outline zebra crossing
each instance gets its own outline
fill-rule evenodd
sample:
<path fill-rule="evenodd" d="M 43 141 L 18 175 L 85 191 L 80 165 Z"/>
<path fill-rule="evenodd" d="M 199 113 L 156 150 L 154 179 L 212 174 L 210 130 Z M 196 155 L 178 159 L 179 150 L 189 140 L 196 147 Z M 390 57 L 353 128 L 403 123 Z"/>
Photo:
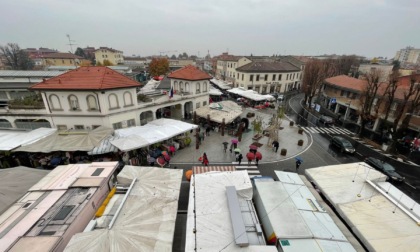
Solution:
<path fill-rule="evenodd" d="M 261 176 L 261 174 L 258 168 L 253 161 L 249 166 L 246 160 L 245 162 L 241 162 L 241 165 L 238 164 L 238 162 L 232 162 L 233 165 L 235 165 L 236 170 L 239 171 L 247 170 L 247 172 L 250 178 L 257 177 Z"/>
<path fill-rule="evenodd" d="M 332 127 L 301 127 L 305 132 L 315 134 L 325 133 L 328 134 L 339 134 L 350 135 L 354 135 L 354 133 L 344 128 Z"/>

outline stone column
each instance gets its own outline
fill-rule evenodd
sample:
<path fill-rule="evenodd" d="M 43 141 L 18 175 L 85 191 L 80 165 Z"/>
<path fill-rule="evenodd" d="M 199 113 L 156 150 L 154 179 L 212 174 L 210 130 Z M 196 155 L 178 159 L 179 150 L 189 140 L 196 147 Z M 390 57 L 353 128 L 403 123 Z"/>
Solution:
<path fill-rule="evenodd" d="M 340 104 L 336 103 L 336 107 L 334 113 L 337 114 L 339 110 Z"/>
<path fill-rule="evenodd" d="M 221 135 L 224 136 L 225 124 L 225 118 L 223 118 L 221 126 Z"/>

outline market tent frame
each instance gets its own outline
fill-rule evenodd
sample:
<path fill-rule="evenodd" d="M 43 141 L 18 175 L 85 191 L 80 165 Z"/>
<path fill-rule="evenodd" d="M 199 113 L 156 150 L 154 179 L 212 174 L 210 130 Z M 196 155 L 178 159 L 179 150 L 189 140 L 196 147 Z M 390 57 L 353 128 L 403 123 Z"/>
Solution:
<path fill-rule="evenodd" d="M 34 153 L 38 152 L 45 153 L 50 153 L 56 151 L 91 151 L 95 147 L 99 145 L 102 140 L 109 136 L 113 134 L 114 130 L 113 129 L 102 126 L 90 131 L 69 131 L 61 132 L 57 131 L 53 134 L 50 135 L 30 144 L 22 146 L 13 150 L 15 152 L 30 152 Z"/>
<path fill-rule="evenodd" d="M 128 151 L 148 146 L 153 144 L 158 143 L 194 129 L 199 127 L 196 125 L 173 119 L 162 118 L 150 122 L 146 125 L 127 128 L 115 130 L 115 134 L 121 138 L 110 141 L 112 145 L 113 145 L 122 151 Z"/>
<path fill-rule="evenodd" d="M 128 185 L 135 180 L 132 188 L 127 195 L 127 199 L 121 209 L 113 226 L 88 231 L 74 235 L 64 251 L 70 252 L 88 251 L 112 251 L 116 252 L 135 251 L 172 251 L 178 206 L 178 202 L 182 180 L 183 170 L 164 169 L 152 167 L 142 167 L 126 165 L 121 172 L 117 176 L 119 183 Z M 112 218 L 114 214 L 100 217 L 97 220 L 101 218 Z M 119 196 L 116 193 L 113 197 Z M 111 206 L 108 208 L 117 208 Z"/>

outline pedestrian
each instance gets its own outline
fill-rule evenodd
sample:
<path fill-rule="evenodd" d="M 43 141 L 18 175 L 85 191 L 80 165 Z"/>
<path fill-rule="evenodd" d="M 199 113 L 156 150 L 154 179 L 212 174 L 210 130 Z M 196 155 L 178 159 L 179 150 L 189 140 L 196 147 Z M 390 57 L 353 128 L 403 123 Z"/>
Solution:
<path fill-rule="evenodd" d="M 239 166 L 241 163 L 241 159 L 242 161 L 243 157 L 241 153 L 240 152 L 237 159 Z"/>
<path fill-rule="evenodd" d="M 147 156 L 147 160 L 150 166 L 154 166 L 155 158 L 148 154 Z"/>
<path fill-rule="evenodd" d="M 210 136 L 210 132 L 211 128 L 210 126 L 207 126 L 206 131 L 206 135 L 209 136 Z"/>
<path fill-rule="evenodd" d="M 204 141 L 205 137 L 205 133 L 203 132 L 198 133 L 200 134 L 201 141 Z"/>
<path fill-rule="evenodd" d="M 279 146 L 279 142 L 277 141 L 273 141 L 272 145 L 273 147 L 273 149 L 276 153 L 278 150 Z"/>
<path fill-rule="evenodd" d="M 262 154 L 260 152 L 256 152 L 255 155 L 256 164 L 258 167 L 259 160 L 263 159 L 262 158 Z"/>
<path fill-rule="evenodd" d="M 208 166 L 209 162 L 208 158 L 207 157 L 207 156 L 205 152 L 203 155 L 203 162 L 204 166 Z"/>
<path fill-rule="evenodd" d="M 298 171 L 299 168 L 302 162 L 300 161 L 302 160 L 296 160 L 296 170 Z"/>
<path fill-rule="evenodd" d="M 224 149 L 225 154 L 226 153 L 228 144 L 229 143 L 225 141 L 225 142 L 222 143 L 224 147 L 223 146 Z"/>
<path fill-rule="evenodd" d="M 173 155 L 174 157 L 175 153 L 176 150 L 174 145 L 171 145 L 169 148 L 169 152 L 172 157 Z"/>

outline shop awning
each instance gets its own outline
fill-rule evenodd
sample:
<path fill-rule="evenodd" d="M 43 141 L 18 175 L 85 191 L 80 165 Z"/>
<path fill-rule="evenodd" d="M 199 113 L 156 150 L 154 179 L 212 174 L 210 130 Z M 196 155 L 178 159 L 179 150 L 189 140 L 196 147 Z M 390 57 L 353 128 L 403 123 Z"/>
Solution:
<path fill-rule="evenodd" d="M 154 120 L 143 126 L 132 127 L 123 129 L 116 130 L 115 134 L 121 138 L 114 140 L 110 141 L 112 145 L 123 151 L 127 151 L 140 148 L 169 139 L 176 136 L 189 131 L 198 127 L 197 125 L 192 124 L 184 122 L 177 120 L 162 118 L 163 119 Z"/>
<path fill-rule="evenodd" d="M 61 132 L 57 132 L 35 142 L 34 143 L 22 146 L 12 151 L 33 152 L 37 152 L 48 153 L 56 151 L 91 151 L 94 147 L 98 146 L 101 141 L 105 138 L 111 135 L 114 131 L 113 129 L 104 127 L 101 126 L 91 131 L 85 131 L 77 132 L 71 131 Z"/>

